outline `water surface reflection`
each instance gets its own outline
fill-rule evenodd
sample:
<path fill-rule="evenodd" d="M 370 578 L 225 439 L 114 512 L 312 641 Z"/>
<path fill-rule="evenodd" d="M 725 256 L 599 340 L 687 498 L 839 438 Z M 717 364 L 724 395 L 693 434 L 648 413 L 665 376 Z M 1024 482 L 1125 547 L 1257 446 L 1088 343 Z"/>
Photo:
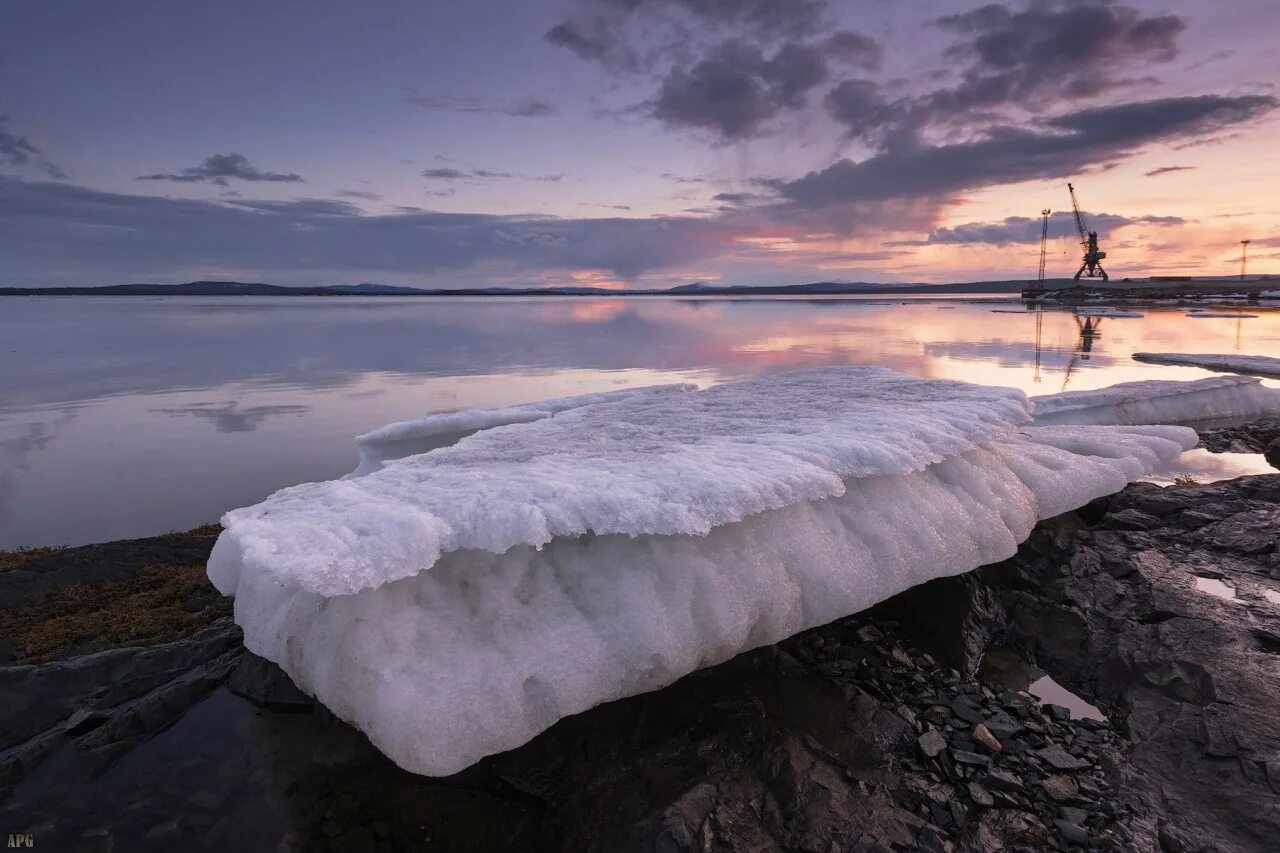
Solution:
<path fill-rule="evenodd" d="M 92 298 L 41 297 L 0 302 L 0 347 L 6 358 L 0 373 L 0 549 L 22 544 L 83 543 L 195 526 L 289 484 L 341 475 L 354 465 L 352 436 L 384 423 L 452 409 L 501 405 L 620 387 L 677 381 L 706 385 L 734 378 L 826 364 L 880 364 L 917 375 L 1016 386 L 1034 395 L 1143 378 L 1194 378 L 1208 374 L 1196 368 L 1147 365 L 1129 359 L 1135 351 L 1236 352 L 1280 356 L 1280 311 L 1252 309 L 1257 319 L 1187 319 L 1181 309 L 1147 310 L 1141 319 L 1077 317 L 1071 310 L 1025 311 L 1017 301 L 824 298 L 499 298 L 447 299 L 214 298 Z"/>

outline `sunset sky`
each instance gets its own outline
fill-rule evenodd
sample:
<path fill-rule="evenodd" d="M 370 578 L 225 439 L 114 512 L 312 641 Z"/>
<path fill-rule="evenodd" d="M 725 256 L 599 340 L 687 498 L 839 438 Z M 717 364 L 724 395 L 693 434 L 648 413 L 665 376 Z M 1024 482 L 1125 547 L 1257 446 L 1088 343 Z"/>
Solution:
<path fill-rule="evenodd" d="M 1078 265 L 1065 183 L 1071 179 L 1104 243 L 1112 275 L 1238 272 L 1239 240 L 1250 238 L 1250 271 L 1280 273 L 1280 74 L 1274 0 L 998 3 L 789 0 L 420 0 L 253 2 L 11 0 L 0 5 L 0 286 L 104 284 L 222 278 L 289 284 L 388 283 L 436 287 L 565 285 L 663 287 L 699 280 L 751 286 L 823 280 L 940 282 L 1034 276 L 1041 207 L 1054 209 L 1049 275 L 1070 276 Z"/>

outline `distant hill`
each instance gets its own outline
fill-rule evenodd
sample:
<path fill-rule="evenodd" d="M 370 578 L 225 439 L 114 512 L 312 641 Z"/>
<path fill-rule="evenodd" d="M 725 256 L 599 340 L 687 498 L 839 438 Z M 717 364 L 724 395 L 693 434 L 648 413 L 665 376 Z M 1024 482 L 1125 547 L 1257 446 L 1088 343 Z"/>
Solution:
<path fill-rule="evenodd" d="M 149 284 L 143 283 L 85 287 L 41 288 L 0 288 L 0 296 L 371 296 L 564 296 L 587 295 L 612 296 L 647 295 L 833 295 L 865 294 L 1018 293 L 1028 284 L 1024 279 L 1003 281 L 938 284 L 915 283 L 885 284 L 858 282 L 819 282 L 791 285 L 763 286 L 733 286 L 696 282 L 670 288 L 620 291 L 586 286 L 539 288 L 492 287 L 427 289 L 371 283 L 344 285 L 290 287 L 270 284 L 227 281 L 198 281 L 179 284 Z"/>
<path fill-rule="evenodd" d="M 406 294 L 420 294 L 425 292 L 419 288 L 371 283 L 361 283 L 354 285 L 344 285 L 330 286 L 323 288 L 326 292 L 339 293 L 347 293 L 359 295 Z"/>
<path fill-rule="evenodd" d="M 759 286 L 726 286 L 699 282 L 673 287 L 665 291 L 642 291 L 646 293 L 662 293 L 688 295 L 777 295 L 802 294 L 847 295 L 859 294 L 874 295 L 952 293 L 1019 293 L 1029 284 L 1026 279 L 938 284 L 922 283 L 904 283 L 892 284 L 861 282 L 819 282 L 791 285 Z"/>
<path fill-rule="evenodd" d="M 45 288 L 0 288 L 0 295 L 47 295 L 114 296 L 142 295 L 147 296 L 303 296 L 326 295 L 413 295 L 426 293 L 416 288 L 366 283 L 351 285 L 296 287 L 229 281 L 196 281 L 182 284 L 127 284 L 85 287 Z"/>

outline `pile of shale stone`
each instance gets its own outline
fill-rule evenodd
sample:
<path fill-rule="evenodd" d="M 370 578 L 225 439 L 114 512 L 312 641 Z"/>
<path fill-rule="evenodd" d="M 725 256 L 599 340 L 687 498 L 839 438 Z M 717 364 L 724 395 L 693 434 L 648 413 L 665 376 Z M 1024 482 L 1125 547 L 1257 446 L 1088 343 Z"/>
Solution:
<path fill-rule="evenodd" d="M 845 684 L 856 702 L 860 693 L 888 707 L 909 726 L 910 742 L 898 754 L 902 783 L 893 790 L 894 801 L 923 820 L 910 846 L 901 838 L 892 847 L 927 849 L 1031 849 L 1085 847 L 1096 849 L 1132 849 L 1135 840 L 1127 826 L 1136 806 L 1117 802 L 1112 789 L 1123 762 L 1116 735 L 1107 723 L 1086 719 L 1073 720 L 1067 707 L 1041 704 L 1027 693 L 989 687 L 939 665 L 931 655 L 913 650 L 891 636 L 898 624 L 882 622 L 855 627 L 847 641 L 822 636 L 845 633 L 851 625 L 842 622 L 807 636 L 792 653 L 814 671 Z"/>

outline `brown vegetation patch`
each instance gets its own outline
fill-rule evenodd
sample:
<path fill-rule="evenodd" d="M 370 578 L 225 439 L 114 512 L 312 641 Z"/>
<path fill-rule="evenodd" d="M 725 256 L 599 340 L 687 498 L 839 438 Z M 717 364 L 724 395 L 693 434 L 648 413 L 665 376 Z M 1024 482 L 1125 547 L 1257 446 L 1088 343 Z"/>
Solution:
<path fill-rule="evenodd" d="M 220 523 L 215 522 L 201 525 L 184 531 L 175 531 L 165 535 L 172 536 L 217 536 L 224 530 Z"/>
<path fill-rule="evenodd" d="M 34 558 L 64 550 L 64 546 L 39 546 L 19 549 L 12 551 L 0 551 L 0 572 L 17 567 Z"/>
<path fill-rule="evenodd" d="M 214 619 L 231 614 L 230 600 L 223 598 L 208 582 L 204 564 L 155 564 L 144 566 L 127 579 L 97 584 L 81 583 L 50 590 L 41 605 L 0 613 L 0 639 L 12 647 L 14 663 L 43 663 L 60 657 L 115 647 L 152 645 L 181 638 L 208 626 Z"/>

